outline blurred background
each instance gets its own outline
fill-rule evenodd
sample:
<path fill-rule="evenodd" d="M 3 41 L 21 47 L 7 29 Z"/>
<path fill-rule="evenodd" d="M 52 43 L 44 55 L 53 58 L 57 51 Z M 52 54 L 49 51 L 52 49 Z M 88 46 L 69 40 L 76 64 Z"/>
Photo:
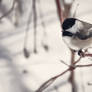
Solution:
<path fill-rule="evenodd" d="M 92 0 L 85 0 L 87 1 L 81 0 L 0 0 L 0 92 L 36 92 L 37 89 L 45 82 L 49 79 L 61 73 L 68 68 L 68 67 L 59 61 L 61 60 L 65 61 L 68 64 L 70 64 L 70 59 L 71 53 L 69 49 L 66 45 L 62 40 L 62 34 L 61 21 L 68 17 L 73 17 L 74 13 L 75 14 L 75 18 L 77 18 L 81 20 L 92 24 Z M 69 80 L 70 73 L 69 72 L 62 76 L 58 78 L 57 79 L 53 84 L 46 89 L 41 92 L 91 92 L 92 90 L 92 70 L 91 66 L 86 68 L 79 68 L 74 71 L 75 73 L 75 80 L 76 86 L 75 91 L 72 90 L 72 86 Z M 92 59 L 87 58 L 83 58 L 79 64 L 87 64 L 92 63 Z"/>

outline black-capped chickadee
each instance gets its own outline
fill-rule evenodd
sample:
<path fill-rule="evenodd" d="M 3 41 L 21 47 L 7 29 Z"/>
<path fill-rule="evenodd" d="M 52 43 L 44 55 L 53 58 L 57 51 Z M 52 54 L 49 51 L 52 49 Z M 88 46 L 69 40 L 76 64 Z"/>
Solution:
<path fill-rule="evenodd" d="M 91 45 L 92 41 L 92 24 L 88 23 L 85 22 L 75 18 L 68 18 L 66 19 L 65 19 L 62 25 L 62 37 L 63 41 L 67 44 L 68 47 L 75 51 L 81 52 L 83 48 L 89 47 Z"/>

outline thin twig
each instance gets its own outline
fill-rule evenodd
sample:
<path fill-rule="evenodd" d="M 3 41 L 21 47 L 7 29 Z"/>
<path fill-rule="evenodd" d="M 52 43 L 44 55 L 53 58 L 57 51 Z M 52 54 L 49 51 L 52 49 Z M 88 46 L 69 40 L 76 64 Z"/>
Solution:
<path fill-rule="evenodd" d="M 43 90 L 44 90 L 49 86 L 58 78 L 66 73 L 71 69 L 69 68 L 67 69 L 63 72 L 62 73 L 51 78 L 45 82 L 40 86 L 36 92 L 43 92 Z"/>
<path fill-rule="evenodd" d="M 67 18 L 68 18 L 71 12 L 70 11 L 73 4 L 75 0 L 73 0 L 71 4 L 68 4 L 64 2 L 66 1 L 62 0 L 63 1 L 64 9 L 64 17 Z"/>
<path fill-rule="evenodd" d="M 36 92 L 42 92 L 47 88 L 58 78 L 62 76 L 66 73 L 70 71 L 72 71 L 76 69 L 77 68 L 83 67 L 87 67 L 92 66 L 92 64 L 86 65 L 74 65 L 76 64 L 80 61 L 82 57 L 81 57 L 75 62 L 74 62 L 73 66 L 71 66 L 63 72 L 58 75 L 55 76 L 51 78 L 45 82 L 40 86 Z"/>
<path fill-rule="evenodd" d="M 92 57 L 92 54 L 88 53 L 90 54 L 85 54 L 84 52 L 84 57 Z"/>
<path fill-rule="evenodd" d="M 78 63 L 83 57 L 81 55 L 78 59 L 78 60 L 75 61 L 74 64 Z"/>
<path fill-rule="evenodd" d="M 32 19 L 32 10 L 30 9 L 29 17 L 28 18 L 27 25 L 25 31 L 24 44 L 23 51 L 24 49 L 24 55 L 27 59 L 30 55 L 30 51 L 29 53 L 26 46 L 27 46 L 28 34 L 28 32 L 30 28 L 30 24 Z"/>
<path fill-rule="evenodd" d="M 43 17 L 43 15 L 41 7 L 40 0 L 39 1 L 39 11 L 41 22 L 42 27 L 43 25 L 44 30 L 44 34 L 46 34 L 46 30 L 45 32 L 46 27 Z"/>
<path fill-rule="evenodd" d="M 92 64 L 89 64 L 85 65 L 76 65 L 77 68 L 88 67 L 92 67 Z"/>
<path fill-rule="evenodd" d="M 71 66 L 69 65 L 62 60 L 60 60 L 60 62 L 69 67 Z"/>
<path fill-rule="evenodd" d="M 47 52 L 49 48 L 48 49 L 48 45 L 44 44 L 43 41 L 44 39 L 45 41 L 46 36 L 47 38 L 46 27 L 45 22 L 43 16 L 43 12 L 42 12 L 40 0 L 39 1 L 39 11 L 41 22 L 41 24 L 43 28 L 43 36 L 42 41 L 42 45 Z"/>
<path fill-rule="evenodd" d="M 77 7 L 78 9 L 79 4 L 77 4 L 76 8 L 72 17 L 75 18 L 77 11 Z"/>
<path fill-rule="evenodd" d="M 69 71 L 71 71 L 75 69 L 77 67 L 73 67 L 71 66 L 63 72 L 58 75 L 55 76 L 51 78 L 45 82 L 40 86 L 36 92 L 41 92 L 51 85 L 55 80 Z M 76 63 L 77 63 L 77 62 L 76 61 Z"/>
<path fill-rule="evenodd" d="M 34 24 L 34 53 L 37 53 L 37 17 L 36 4 L 36 0 L 33 0 L 33 12 L 34 16 L 33 14 L 34 18 L 33 16 Z"/>

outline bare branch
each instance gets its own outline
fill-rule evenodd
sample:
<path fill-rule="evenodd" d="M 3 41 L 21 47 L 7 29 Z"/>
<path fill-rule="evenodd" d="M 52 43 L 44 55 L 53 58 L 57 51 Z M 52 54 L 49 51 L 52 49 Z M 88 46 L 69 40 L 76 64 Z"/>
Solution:
<path fill-rule="evenodd" d="M 89 64 L 85 65 L 76 65 L 77 68 L 88 67 L 92 67 L 92 64 Z"/>
<path fill-rule="evenodd" d="M 78 63 L 83 57 L 81 55 L 78 59 L 78 60 L 75 61 L 74 64 Z"/>
<path fill-rule="evenodd" d="M 90 54 L 84 54 L 84 57 L 92 57 L 92 54 L 88 53 Z"/>
<path fill-rule="evenodd" d="M 42 84 L 36 92 L 42 92 L 44 90 L 49 86 L 58 78 L 66 73 L 71 69 L 69 68 L 67 69 L 63 72 L 62 73 L 51 78 Z"/>
<path fill-rule="evenodd" d="M 55 80 L 69 71 L 73 71 L 77 68 L 83 67 L 87 67 L 92 66 L 92 64 L 84 65 L 74 65 L 76 64 L 83 58 L 81 57 L 75 62 L 74 62 L 72 66 L 71 66 L 63 72 L 58 75 L 55 76 L 51 78 L 45 82 L 40 86 L 36 92 L 41 92 L 51 85 Z"/>
<path fill-rule="evenodd" d="M 33 16 L 34 24 L 34 53 L 37 53 L 37 15 L 36 4 L 36 0 L 33 0 L 33 12 L 34 16 L 33 14 L 34 18 Z"/>
<path fill-rule="evenodd" d="M 64 19 L 63 12 L 60 5 L 60 0 L 54 0 L 56 1 L 57 11 L 58 16 L 61 24 L 62 24 Z"/>
<path fill-rule="evenodd" d="M 62 60 L 60 60 L 60 62 L 69 67 L 71 66 L 69 65 Z"/>
<path fill-rule="evenodd" d="M 47 36 L 46 29 L 46 27 L 45 22 L 43 16 L 43 12 L 42 12 L 40 0 L 39 1 L 39 11 L 41 22 L 42 28 L 43 26 L 43 36 L 42 40 L 42 45 L 47 52 L 49 49 L 48 45 L 47 44 L 43 42 L 43 39 L 44 41 Z"/>
<path fill-rule="evenodd" d="M 24 54 L 24 55 L 27 59 L 30 55 L 30 52 L 28 51 L 26 46 L 27 44 L 28 36 L 28 32 L 30 28 L 30 24 L 32 19 L 32 10 L 30 8 L 30 12 L 28 17 L 27 24 L 25 31 L 24 44 L 23 50 Z"/>
<path fill-rule="evenodd" d="M 71 12 L 70 11 L 73 4 L 75 0 L 71 1 L 73 2 L 69 4 L 65 3 L 65 0 L 61 0 L 63 1 L 64 9 L 64 16 L 65 18 L 69 17 L 69 16 Z"/>
<path fill-rule="evenodd" d="M 74 18 L 75 18 L 78 6 L 80 5 L 78 3 L 74 12 L 73 17 Z"/>
<path fill-rule="evenodd" d="M 71 74 L 70 75 L 69 82 L 71 83 L 72 91 L 73 92 L 77 92 L 77 88 L 75 80 L 75 74 L 74 69 L 76 68 L 74 63 L 75 61 L 75 51 L 71 49 L 70 48 L 71 54 L 71 61 L 70 70 Z"/>

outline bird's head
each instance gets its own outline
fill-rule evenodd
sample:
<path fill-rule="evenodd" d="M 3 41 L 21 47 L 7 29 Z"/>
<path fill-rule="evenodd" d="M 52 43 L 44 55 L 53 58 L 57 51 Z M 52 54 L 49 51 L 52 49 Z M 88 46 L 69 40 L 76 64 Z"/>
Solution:
<path fill-rule="evenodd" d="M 61 35 L 66 36 L 71 36 L 75 33 L 76 33 L 77 28 L 77 24 L 76 23 L 77 19 L 73 18 L 69 18 L 65 19 L 62 25 L 63 34 Z"/>

